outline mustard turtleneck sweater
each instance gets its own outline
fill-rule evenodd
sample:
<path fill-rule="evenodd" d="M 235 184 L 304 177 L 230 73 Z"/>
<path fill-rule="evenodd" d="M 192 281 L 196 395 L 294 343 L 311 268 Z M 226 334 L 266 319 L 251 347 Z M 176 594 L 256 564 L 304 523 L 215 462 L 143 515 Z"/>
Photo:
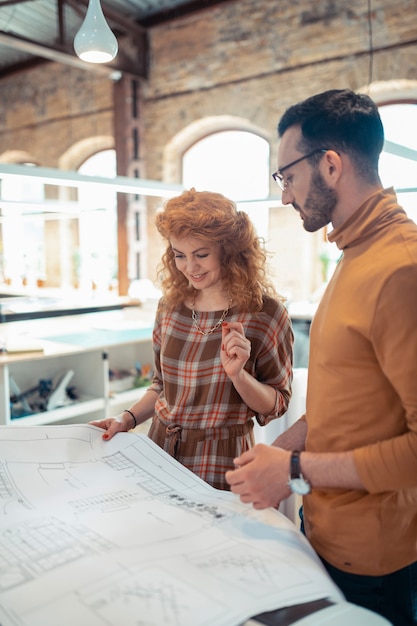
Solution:
<path fill-rule="evenodd" d="M 361 575 L 381 575 L 393 572 L 417 560 L 417 225 L 409 219 L 398 204 L 393 188 L 376 192 L 342 225 L 330 233 L 329 240 L 335 242 L 343 254 L 321 301 L 311 327 L 306 420 L 308 424 L 306 450 L 313 452 L 354 451 L 355 464 L 367 491 L 325 490 L 314 489 L 304 500 L 306 534 L 318 554 L 339 569 Z"/>

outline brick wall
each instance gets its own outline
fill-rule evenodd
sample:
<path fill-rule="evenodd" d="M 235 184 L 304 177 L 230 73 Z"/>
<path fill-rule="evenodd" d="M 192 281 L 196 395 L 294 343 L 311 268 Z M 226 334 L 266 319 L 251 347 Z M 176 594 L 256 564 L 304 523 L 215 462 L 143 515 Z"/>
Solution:
<path fill-rule="evenodd" d="M 330 88 L 344 88 L 359 89 L 368 83 L 370 68 L 367 3 L 362 0 L 326 2 L 240 0 L 154 28 L 151 35 L 152 61 L 151 79 L 144 89 L 146 106 L 144 132 L 147 147 L 147 173 L 150 178 L 159 177 L 164 161 L 164 148 L 183 128 L 200 120 L 218 115 L 237 116 L 263 130 L 271 145 L 270 172 L 276 168 L 276 125 L 280 116 L 289 105 L 314 93 Z M 276 207 L 270 212 L 270 239 L 274 254 L 273 270 L 278 287 L 298 298 L 304 298 L 318 288 L 321 281 L 319 258 L 323 236 L 313 237 L 303 231 L 298 215 L 293 210 Z M 417 1 L 392 3 L 381 0 L 373 0 L 372 5 L 373 39 L 373 81 L 416 80 Z"/>
<path fill-rule="evenodd" d="M 362 0 L 313 2 L 290 0 L 237 0 L 152 28 L 150 32 L 151 59 L 149 81 L 141 86 L 143 127 L 142 145 L 146 151 L 146 173 L 148 178 L 178 182 L 179 168 L 170 162 L 182 156 L 166 148 L 190 125 L 200 122 L 203 135 L 204 120 L 221 116 L 239 119 L 239 127 L 243 124 L 260 129 L 271 145 L 271 172 L 276 166 L 276 122 L 287 106 L 314 93 L 329 88 L 365 89 L 370 74 L 368 3 Z M 49 63 L 35 69 L 0 80 L 0 157 L 6 150 L 26 150 L 41 164 L 52 167 L 58 166 L 65 154 L 78 142 L 113 134 L 113 86 L 110 80 L 78 69 Z M 394 99 L 397 84 L 417 95 L 417 0 L 400 0 L 394 3 L 383 0 L 371 0 L 373 44 L 372 78 L 379 101 Z M 305 233 L 296 212 L 276 206 L 270 213 L 271 234 L 275 255 L 274 269 L 278 286 L 298 297 L 304 297 L 319 286 L 320 280 L 318 257 L 322 239 Z M 158 202 L 149 199 L 149 236 L 156 237 L 152 219 Z M 159 259 L 160 247 L 156 244 L 150 246 L 149 268 L 153 268 Z M 380 89 L 386 82 L 388 89 Z"/>
<path fill-rule="evenodd" d="M 90 72 L 86 72 L 67 66 L 50 63 L 46 63 L 38 67 L 0 80 L 0 155 L 8 150 L 25 150 L 34 157 L 39 164 L 48 167 L 57 167 L 63 154 L 75 144 L 83 139 L 103 135 L 113 135 L 113 114 L 112 85 L 109 80 Z"/>

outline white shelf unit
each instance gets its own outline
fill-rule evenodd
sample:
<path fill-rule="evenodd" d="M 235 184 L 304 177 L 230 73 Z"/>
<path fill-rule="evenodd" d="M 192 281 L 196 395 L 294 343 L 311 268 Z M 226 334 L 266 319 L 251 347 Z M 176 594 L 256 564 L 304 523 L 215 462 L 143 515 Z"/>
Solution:
<path fill-rule="evenodd" d="M 109 395 L 109 368 L 127 369 L 135 367 L 136 362 L 153 365 L 153 357 L 151 337 L 131 341 L 84 349 L 80 347 L 76 350 L 69 348 L 68 352 L 61 348 L 59 354 L 37 353 L 29 353 L 12 358 L 2 357 L 0 364 L 0 405 L 3 409 L 0 414 L 0 425 L 36 425 L 58 423 L 83 423 L 116 415 L 124 408 L 128 407 L 147 390 L 143 387 L 135 388 Z M 10 375 L 22 392 L 37 385 L 40 379 L 53 379 L 56 375 L 63 374 L 69 370 L 73 370 L 74 374 L 68 386 L 73 386 L 78 397 L 75 401 L 55 409 L 15 418 L 11 418 L 10 387 Z"/>
<path fill-rule="evenodd" d="M 129 367 L 134 368 L 137 362 L 142 366 L 149 365 L 153 370 L 153 358 L 152 341 L 149 339 L 128 344 L 111 346 L 107 351 L 108 357 L 106 366 L 110 369 L 121 369 Z M 108 387 L 105 391 L 105 395 L 108 400 L 106 410 L 107 416 L 114 416 L 121 412 L 124 408 L 128 408 L 146 392 L 147 387 L 139 387 L 110 394 Z M 106 384 L 108 385 L 109 375 L 107 370 L 105 377 Z"/>

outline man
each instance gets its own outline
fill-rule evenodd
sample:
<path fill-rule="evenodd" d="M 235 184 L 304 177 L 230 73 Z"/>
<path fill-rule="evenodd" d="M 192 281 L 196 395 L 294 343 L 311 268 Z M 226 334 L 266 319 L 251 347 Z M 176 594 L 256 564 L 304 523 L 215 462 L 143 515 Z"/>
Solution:
<path fill-rule="evenodd" d="M 277 128 L 280 139 L 277 171 L 273 176 L 281 187 L 283 204 L 291 204 L 299 213 L 306 231 L 314 232 L 332 222 L 333 228 L 328 238 L 344 252 L 321 301 L 311 327 L 306 414 L 270 446 L 259 444 L 235 460 L 236 469 L 225 474 L 233 492 L 256 508 L 275 507 L 292 492 L 303 494 L 304 531 L 347 600 L 383 614 L 396 626 L 417 624 L 417 225 L 407 218 L 392 189 L 383 189 L 378 173 L 378 160 L 385 139 L 377 107 L 369 97 L 346 90 L 332 90 L 314 96 L 286 110 Z"/>

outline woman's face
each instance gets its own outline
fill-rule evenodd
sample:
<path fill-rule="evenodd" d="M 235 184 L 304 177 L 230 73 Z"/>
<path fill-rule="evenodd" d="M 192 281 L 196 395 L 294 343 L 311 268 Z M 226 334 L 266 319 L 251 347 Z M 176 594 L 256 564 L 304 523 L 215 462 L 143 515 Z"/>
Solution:
<path fill-rule="evenodd" d="M 206 289 L 217 285 L 221 280 L 220 251 L 218 246 L 209 243 L 197 238 L 178 238 L 172 237 L 170 241 L 174 255 L 176 267 L 187 279 L 195 289 Z"/>

